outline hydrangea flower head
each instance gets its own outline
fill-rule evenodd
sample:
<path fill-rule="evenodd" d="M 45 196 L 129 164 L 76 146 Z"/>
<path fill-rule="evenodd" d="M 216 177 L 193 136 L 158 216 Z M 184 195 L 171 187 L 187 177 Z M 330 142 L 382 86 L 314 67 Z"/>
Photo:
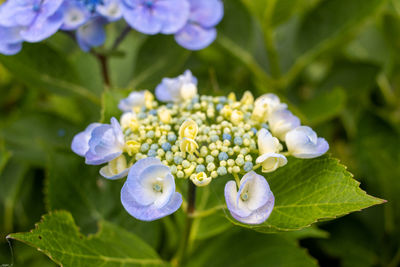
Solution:
<path fill-rule="evenodd" d="M 159 159 L 149 157 L 138 161 L 130 169 L 127 180 L 121 191 L 121 200 L 124 207 L 131 216 L 143 221 L 152 221 L 166 216 L 176 211 L 182 205 L 182 198 L 181 194 L 175 191 L 175 183 L 174 178 L 167 166 L 163 165 Z"/>
<path fill-rule="evenodd" d="M 263 174 L 272 172 L 290 163 L 290 159 L 286 155 L 302 158 L 318 157 L 327 151 L 328 146 L 324 138 L 318 138 L 311 128 L 304 126 L 293 127 L 300 121 L 286 109 L 287 105 L 281 102 L 276 95 L 268 94 L 256 99 L 247 91 L 239 101 L 233 93 L 226 96 L 201 96 L 197 94 L 197 80 L 188 70 L 182 75 L 173 79 L 163 79 L 156 89 L 157 103 L 149 91 L 133 92 L 119 103 L 119 108 L 124 111 L 120 119 L 121 127 L 114 118 L 111 125 L 105 124 L 91 126 L 75 138 L 73 144 L 74 151 L 85 156 L 88 164 L 105 164 L 99 172 L 107 179 L 117 179 L 123 177 L 128 173 L 128 179 L 121 193 L 121 198 L 125 208 L 133 216 L 141 220 L 154 220 L 174 212 L 181 204 L 180 195 L 175 192 L 174 179 L 185 179 L 197 186 L 213 186 L 214 179 L 236 179 L 226 184 L 225 191 L 227 206 L 233 217 L 244 223 L 257 224 L 266 220 L 273 209 L 274 197 Z M 182 97 L 184 90 L 196 86 L 195 93 L 189 93 L 190 97 Z M 284 134 L 286 138 L 279 140 L 277 134 Z M 262 117 L 255 116 L 259 110 Z M 239 175 L 244 177 L 239 182 Z"/>

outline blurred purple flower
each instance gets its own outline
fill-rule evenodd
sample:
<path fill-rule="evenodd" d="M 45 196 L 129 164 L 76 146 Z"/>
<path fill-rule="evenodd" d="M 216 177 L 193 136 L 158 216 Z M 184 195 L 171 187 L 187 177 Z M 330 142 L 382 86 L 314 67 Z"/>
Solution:
<path fill-rule="evenodd" d="M 217 33 L 214 27 L 220 22 L 223 17 L 224 12 L 223 7 L 222 1 L 218 0 L 189 0 L 190 4 L 190 14 L 189 19 L 187 23 L 179 32 L 175 34 L 175 39 L 178 44 L 187 49 L 192 50 L 199 50 L 204 48 L 211 44 L 215 40 Z"/>
<path fill-rule="evenodd" d="M 104 18 L 100 17 L 94 17 L 85 24 L 81 26 L 77 29 L 76 34 L 77 41 L 81 49 L 86 52 L 90 51 L 91 48 L 100 46 L 105 43 L 106 38 L 106 34 L 104 29 L 104 25 L 108 22 Z"/>
<path fill-rule="evenodd" d="M 189 4 L 187 0 L 124 0 L 123 11 L 123 16 L 129 25 L 137 31 L 147 34 L 155 34 L 160 33 L 167 34 L 171 34 L 175 33 L 183 27 L 187 21 L 189 16 Z"/>
<path fill-rule="evenodd" d="M 64 0 L 9 0 L 0 6 L 0 26 L 7 27 L 15 27 L 19 29 L 19 34 L 24 41 L 33 42 L 38 42 L 43 40 L 54 34 L 61 26 L 63 22 L 63 15 L 60 8 Z"/>
<path fill-rule="evenodd" d="M 21 50 L 22 46 L 22 39 L 19 33 L 20 31 L 19 27 L 4 27 L 0 26 L 0 53 L 2 54 L 9 55 L 13 55 L 17 53 Z"/>

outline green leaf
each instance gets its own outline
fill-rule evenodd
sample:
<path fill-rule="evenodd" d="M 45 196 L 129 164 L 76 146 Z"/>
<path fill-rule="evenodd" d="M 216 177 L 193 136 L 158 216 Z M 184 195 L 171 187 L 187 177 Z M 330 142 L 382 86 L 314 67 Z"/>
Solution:
<path fill-rule="evenodd" d="M 151 247 L 135 235 L 112 224 L 102 220 L 99 226 L 99 232 L 88 237 L 82 235 L 79 231 L 70 213 L 63 211 L 59 211 L 45 215 L 40 223 L 31 232 L 10 234 L 8 238 L 18 240 L 37 248 L 58 264 L 66 267 L 71 266 L 77 267 L 84 266 L 164 266 L 165 264 Z"/>
<path fill-rule="evenodd" d="M 156 85 L 161 82 L 161 78 L 179 75 L 185 62 L 190 54 L 190 52 L 179 46 L 171 36 L 157 35 L 147 39 L 143 43 L 140 48 L 136 60 L 137 64 L 135 67 L 134 72 L 128 85 L 128 88 L 138 90 L 155 88 Z M 168 53 L 164 52 L 168 50 Z"/>
<path fill-rule="evenodd" d="M 265 175 L 272 191 L 275 197 L 275 206 L 268 220 L 262 224 L 253 226 L 240 223 L 229 216 L 229 219 L 235 224 L 258 231 L 267 233 L 270 232 L 298 230 L 306 227 L 320 220 L 330 219 L 345 215 L 351 212 L 360 210 L 367 207 L 383 203 L 383 200 L 367 195 L 365 191 L 361 190 L 357 181 L 352 178 L 352 174 L 346 171 L 346 168 L 336 160 L 326 156 L 306 160 L 302 159 L 289 158 L 287 165 L 270 174 Z"/>
<path fill-rule="evenodd" d="M 346 103 L 346 95 L 345 91 L 341 88 L 335 88 L 334 90 L 326 91 L 319 94 L 308 101 L 305 102 L 299 107 L 302 112 L 307 120 L 307 124 L 314 125 L 328 120 L 340 114 Z"/>
<path fill-rule="evenodd" d="M 0 140 L 0 174 L 1 174 L 8 161 L 11 156 L 11 153 L 5 149 L 4 145 L 1 139 Z"/>
<path fill-rule="evenodd" d="M 316 261 L 307 254 L 305 250 L 300 248 L 295 242 L 280 235 L 261 235 L 257 233 L 245 231 L 232 234 L 232 232 L 227 233 L 215 239 L 205 241 L 201 246 L 194 250 L 193 254 L 191 255 L 187 264 L 188 267 L 206 266 L 211 267 L 228 266 L 232 267 L 237 266 L 289 266 L 317 266 Z"/>
<path fill-rule="evenodd" d="M 283 47 L 280 49 L 279 41 L 277 46 L 281 56 L 282 61 L 281 65 L 287 65 L 289 55 L 295 62 L 286 75 L 285 80 L 289 83 L 294 80 L 303 69 L 318 56 L 325 52 L 347 43 L 368 19 L 378 12 L 380 8 L 386 1 L 376 0 L 356 0 L 352 1 L 340 0 L 332 0 L 328 1 L 322 1 L 312 10 L 305 16 L 299 27 L 295 26 L 295 38 L 291 43 L 293 47 Z M 289 37 L 283 35 L 281 41 L 287 43 Z M 295 54 L 288 50 L 296 50 Z"/>
<path fill-rule="evenodd" d="M 24 49 L 18 54 L 12 57 L 0 55 L 0 62 L 14 75 L 30 87 L 45 88 L 49 90 L 64 94 L 68 93 L 83 97 L 97 104 L 100 102 L 99 98 L 95 93 L 80 85 L 78 76 L 71 64 L 65 57 L 64 55 L 44 44 L 24 44 Z"/>
<path fill-rule="evenodd" d="M 97 221 L 102 220 L 106 220 L 115 223 L 136 234 L 152 246 L 157 246 L 159 241 L 160 225 L 160 221 L 150 222 L 145 222 L 139 221 L 129 215 L 122 206 L 120 199 L 120 193 L 123 183 L 123 179 L 115 181 L 107 180 L 99 175 L 100 166 L 91 166 L 85 165 L 83 158 L 70 152 L 66 153 L 56 152 L 58 153 L 49 153 L 47 160 L 47 176 L 45 192 L 45 200 L 49 211 L 61 209 L 67 209 L 74 217 L 79 227 L 86 233 L 92 233 L 96 231 Z"/>
<path fill-rule="evenodd" d="M 30 111 L 32 110 L 24 110 L 24 112 L 14 120 L 11 120 L 3 125 L 1 125 L 0 137 L 3 137 L 7 149 L 12 152 L 13 155 L 16 159 L 23 160 L 38 166 L 42 166 L 46 161 L 46 152 L 50 149 L 69 149 L 73 135 L 78 132 L 76 126 L 67 121 L 64 120 L 57 116 L 50 114 L 35 112 Z"/>
<path fill-rule="evenodd" d="M 386 234 L 400 236 L 400 232 L 398 225 L 400 222 L 400 196 L 398 192 L 400 191 L 400 181 L 398 178 L 400 174 L 400 134 L 390 125 L 372 113 L 365 113 L 360 119 L 358 126 L 359 130 L 353 144 L 357 158 L 355 158 L 361 176 L 369 186 L 371 192 L 384 196 L 389 201 L 384 206 L 384 229 Z"/>
<path fill-rule="evenodd" d="M 19 202 L 19 196 L 27 171 L 27 167 L 25 163 L 15 160 L 11 158 L 11 160 L 7 164 L 2 173 L 0 173 L 0 185 L 1 183 L 0 192 L 0 211 L 3 211 L 0 216 L 1 222 L 0 233 L 0 237 L 4 237 L 8 233 L 12 231 L 14 226 L 14 220 L 16 211 L 15 207 L 17 202 Z"/>

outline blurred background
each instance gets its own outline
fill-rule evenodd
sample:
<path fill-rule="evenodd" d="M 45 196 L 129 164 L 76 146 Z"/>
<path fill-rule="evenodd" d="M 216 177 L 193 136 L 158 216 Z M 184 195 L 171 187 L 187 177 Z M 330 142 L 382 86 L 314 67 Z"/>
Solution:
<path fill-rule="evenodd" d="M 171 36 L 147 36 L 131 31 L 115 53 L 109 55 L 108 65 L 111 78 L 111 89 L 104 88 L 100 65 L 95 56 L 82 52 L 68 35 L 60 33 L 39 44 L 25 44 L 22 52 L 15 56 L 0 56 L 0 263 L 11 263 L 12 256 L 15 266 L 54 266 L 49 259 L 34 249 L 18 242 L 7 243 L 5 237 L 8 233 L 31 230 L 47 210 L 68 209 L 84 233 L 96 232 L 96 221 L 105 218 L 135 232 L 157 249 L 164 244 L 162 239 L 155 238 L 162 229 L 160 222 L 142 224 L 131 219 L 119 206 L 120 183 L 107 183 L 98 176 L 98 168 L 85 166 L 82 160 L 70 151 L 70 143 L 74 134 L 84 129 L 90 122 L 102 120 L 108 109 L 115 109 L 119 99 L 131 90 L 148 89 L 152 91 L 163 77 L 175 77 L 189 68 L 199 80 L 200 94 L 225 95 L 234 91 L 239 98 L 248 89 L 256 96 L 269 92 L 276 93 L 304 123 L 311 126 L 330 142 L 330 153 L 344 164 L 369 194 L 388 200 L 388 203 L 357 212 L 332 221 L 320 222 L 316 234 L 297 237 L 301 246 L 323 266 L 400 266 L 400 120 L 400 0 L 224 0 L 225 16 L 218 28 L 218 38 L 209 48 L 198 52 L 191 52 L 178 46 Z M 108 25 L 106 47 L 110 45 L 124 26 L 122 22 Z"/>

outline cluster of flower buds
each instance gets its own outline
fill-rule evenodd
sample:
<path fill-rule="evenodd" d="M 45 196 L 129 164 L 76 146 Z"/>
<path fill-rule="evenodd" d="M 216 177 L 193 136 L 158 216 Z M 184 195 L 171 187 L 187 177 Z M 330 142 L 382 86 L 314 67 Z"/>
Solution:
<path fill-rule="evenodd" d="M 215 40 L 216 36 L 215 26 L 219 23 L 223 16 L 223 5 L 221 0 L 97 0 L 8 0 L 0 6 L 0 53 L 8 55 L 16 54 L 21 50 L 23 42 L 39 42 L 51 36 L 60 30 L 70 32 L 74 31 L 78 43 L 82 50 L 88 51 L 92 48 L 104 44 L 106 37 L 104 26 L 108 23 L 124 19 L 130 27 L 142 33 L 151 35 L 158 34 L 173 34 L 177 43 L 189 50 L 197 50 L 205 48 Z"/>
<path fill-rule="evenodd" d="M 264 173 L 272 172 L 286 164 L 288 155 L 300 158 L 314 158 L 323 154 L 330 148 L 325 139 L 317 137 L 316 133 L 309 127 L 300 125 L 300 120 L 288 110 L 286 105 L 274 94 L 267 94 L 255 99 L 250 92 L 246 92 L 239 101 L 233 93 L 225 97 L 199 96 L 197 92 L 197 80 L 188 69 L 184 74 L 176 78 L 164 78 L 155 90 L 156 98 L 166 105 L 156 101 L 149 91 L 133 92 L 119 103 L 119 108 L 124 112 L 119 122 L 113 117 L 110 124 L 93 123 L 75 137 L 72 143 L 72 150 L 79 155 L 84 156 L 87 164 L 97 165 L 107 163 L 100 171 L 101 175 L 109 179 L 116 179 L 128 176 L 121 193 L 121 199 L 124 206 L 131 215 L 140 220 L 154 220 L 172 213 L 178 209 L 183 201 L 181 195 L 175 192 L 175 179 L 189 179 L 197 186 L 205 186 L 211 183 L 213 179 L 236 179 L 227 183 L 225 189 L 225 196 L 228 209 L 235 219 L 248 224 L 259 224 L 267 219 L 274 206 L 274 197 L 265 178 L 255 171 L 260 171 Z"/>

